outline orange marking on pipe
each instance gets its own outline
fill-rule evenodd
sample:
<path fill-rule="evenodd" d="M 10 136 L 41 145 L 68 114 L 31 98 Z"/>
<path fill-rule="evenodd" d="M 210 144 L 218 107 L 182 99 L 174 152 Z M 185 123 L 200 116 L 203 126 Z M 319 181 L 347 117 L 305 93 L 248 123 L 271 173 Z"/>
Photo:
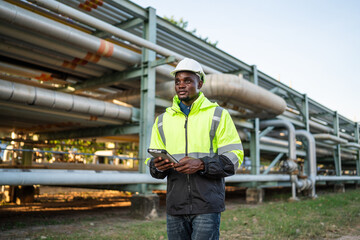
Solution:
<path fill-rule="evenodd" d="M 85 55 L 84 60 L 91 62 L 97 63 L 100 59 L 102 57 L 96 54 L 94 54 L 90 52 L 88 52 L 86 56 Z"/>
<path fill-rule="evenodd" d="M 47 74 L 43 73 L 39 76 L 34 78 L 41 81 L 48 81 L 53 79 L 51 75 L 52 74 Z"/>
<path fill-rule="evenodd" d="M 91 7 L 87 6 L 86 4 L 80 3 L 78 7 L 85 10 L 90 12 L 92 10 Z"/>
<path fill-rule="evenodd" d="M 86 5 L 92 8 L 96 9 L 97 8 L 97 4 L 87 0 L 85 3 Z"/>
<path fill-rule="evenodd" d="M 111 57 L 113 53 L 114 49 L 114 45 L 112 43 L 108 42 L 107 43 L 108 46 L 107 51 L 105 55 L 107 57 Z"/>
<path fill-rule="evenodd" d="M 62 65 L 62 67 L 73 69 L 75 69 L 77 65 L 73 63 L 68 61 L 64 61 Z"/>
<path fill-rule="evenodd" d="M 102 56 L 106 46 L 106 41 L 101 39 L 100 41 L 100 45 L 96 53 L 97 55 L 101 55 Z"/>

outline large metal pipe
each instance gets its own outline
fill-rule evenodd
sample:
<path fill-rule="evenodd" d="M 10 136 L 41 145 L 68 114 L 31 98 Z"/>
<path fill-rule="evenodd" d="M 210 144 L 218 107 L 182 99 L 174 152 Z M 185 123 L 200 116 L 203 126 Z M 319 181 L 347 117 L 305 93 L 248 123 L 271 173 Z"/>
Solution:
<path fill-rule="evenodd" d="M 250 82 L 235 75 L 227 74 L 211 74 L 206 76 L 206 80 L 201 90 L 207 98 L 228 103 L 237 109 L 240 108 L 247 109 L 239 114 L 244 118 L 249 117 L 250 113 L 254 117 L 273 117 L 282 113 L 286 107 L 286 102 L 280 97 L 260 87 L 255 85 Z M 156 95 L 162 98 L 169 100 L 176 94 L 173 81 L 159 84 L 156 87 Z M 140 97 L 139 90 L 132 90 L 124 93 L 119 99 L 119 100 L 127 103 L 137 105 L 140 101 Z"/>
<path fill-rule="evenodd" d="M 318 176 L 316 177 L 316 181 L 360 181 L 360 176 L 348 176 L 344 175 L 346 176 Z"/>
<path fill-rule="evenodd" d="M 317 172 L 316 153 L 316 146 L 315 139 L 311 133 L 305 130 L 296 130 L 296 136 L 304 137 L 307 141 L 308 145 L 307 150 L 307 156 L 309 163 L 309 175 L 311 182 L 312 186 L 312 190 L 311 195 L 314 199 L 316 197 L 315 184 Z"/>
<path fill-rule="evenodd" d="M 348 143 L 348 141 L 339 137 L 329 134 L 315 134 L 313 135 L 316 140 L 329 141 L 334 143 L 335 144 L 344 144 Z"/>
<path fill-rule="evenodd" d="M 166 183 L 166 179 L 161 180 L 153 178 L 148 174 L 113 171 L 106 170 L 102 171 L 86 170 L 69 170 L 47 169 L 26 169 L 26 171 L 19 169 L 0 169 L 0 185 L 96 185 L 119 184 L 139 184 L 143 183 L 152 184 L 162 184 Z M 291 180 L 289 175 L 279 175 L 275 174 L 271 175 L 254 175 L 242 174 L 240 175 L 236 175 L 226 178 L 226 182 L 256 182 L 279 181 L 287 182 Z"/>
<path fill-rule="evenodd" d="M 7 25 L 3 24 L 5 25 L 0 25 L 0 31 L 7 36 L 32 44 L 56 51 L 63 54 L 74 57 L 74 58 L 83 59 L 92 62 L 96 62 L 96 64 L 113 69 L 118 71 L 126 69 L 127 67 L 126 65 L 118 62 L 112 61 L 110 59 L 98 57 L 89 57 L 92 55 L 88 53 L 90 52 L 85 51 L 80 48 L 74 48 L 72 43 L 72 46 L 63 42 L 58 41 L 54 39 L 47 38 L 43 36 L 39 36 L 31 33 L 23 29 L 19 29 L 12 26 Z"/>
<path fill-rule="evenodd" d="M 329 127 L 314 121 L 315 120 L 309 119 L 309 125 L 312 132 L 315 131 L 320 131 L 320 132 L 333 134 L 335 133 L 333 128 Z M 286 111 L 282 114 L 285 116 L 291 119 L 297 120 L 298 121 L 302 121 L 303 118 L 298 114 L 293 113 L 288 111 Z M 340 137 L 350 141 L 355 141 L 355 138 L 347 133 L 339 132 L 339 135 Z"/>
<path fill-rule="evenodd" d="M 3 72 L 10 74 L 14 74 L 14 75 L 27 77 L 37 79 L 40 81 L 48 82 L 65 85 L 69 83 L 61 79 L 59 79 L 55 77 L 51 73 L 44 71 L 35 70 L 24 67 L 22 67 L 0 61 L 0 71 Z"/>
<path fill-rule="evenodd" d="M 260 142 L 266 144 L 271 144 L 277 146 L 288 148 L 289 146 L 288 141 L 286 141 L 279 139 L 264 136 L 260 138 Z M 317 143 L 315 144 L 319 146 L 316 147 L 316 153 L 317 155 L 328 156 L 332 156 L 333 154 L 333 149 L 324 148 L 327 146 Z M 344 152 L 345 149 L 343 147 L 341 150 L 341 155 L 342 159 L 349 159 L 354 160 L 356 159 L 356 155 L 354 155 Z"/>
<path fill-rule="evenodd" d="M 91 98 L 83 97 L 41 88 L 0 80 L 0 100 L 10 101 L 39 106 L 72 112 L 88 114 L 93 116 L 97 116 L 129 121 L 132 119 L 132 108 L 122 106 L 107 102 L 96 100 Z"/>
<path fill-rule="evenodd" d="M 141 58 L 140 54 L 134 52 L 124 48 L 120 47 L 109 42 L 96 37 L 73 28 L 39 15 L 13 5 L 5 2 L 0 2 L 0 19 L 12 25 L 19 26 L 44 35 L 49 36 L 77 47 L 80 49 L 86 49 L 95 55 L 88 61 L 96 61 L 95 54 L 105 57 L 110 57 L 122 61 L 126 60 L 127 63 L 135 64 L 140 62 Z"/>
<path fill-rule="evenodd" d="M 287 120 L 283 120 L 276 119 L 272 120 L 268 120 L 262 121 L 260 123 L 260 127 L 263 128 L 270 126 L 281 127 L 283 127 L 287 129 L 288 133 L 288 140 L 289 146 L 288 155 L 289 159 L 293 160 L 294 162 L 296 159 L 296 144 L 295 133 L 295 129 L 291 122 Z"/>
<path fill-rule="evenodd" d="M 70 17 L 95 28 L 112 34 L 115 36 L 133 43 L 139 46 L 147 48 L 156 52 L 166 57 L 173 56 L 178 60 L 183 60 L 184 56 L 162 47 L 156 44 L 142 38 L 134 35 L 122 29 L 116 27 L 110 24 L 77 10 L 56 1 L 52 0 L 29 0 L 38 5 L 49 9 L 55 12 L 66 15 Z M 220 72 L 203 64 L 204 71 L 208 73 L 218 73 Z"/>

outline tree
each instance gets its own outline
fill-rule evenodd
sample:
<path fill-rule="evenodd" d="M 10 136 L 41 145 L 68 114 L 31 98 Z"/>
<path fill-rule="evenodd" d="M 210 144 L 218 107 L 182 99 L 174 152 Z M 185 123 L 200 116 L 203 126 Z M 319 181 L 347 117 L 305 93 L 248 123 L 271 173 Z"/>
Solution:
<path fill-rule="evenodd" d="M 188 25 L 188 21 L 186 21 L 182 18 L 181 18 L 178 20 L 176 20 L 174 16 L 169 17 L 165 16 L 163 18 L 173 24 L 179 27 L 195 36 L 199 38 L 203 41 L 215 47 L 217 46 L 218 42 L 219 41 L 211 42 L 212 41 L 208 40 L 208 37 L 203 38 L 199 35 L 196 34 L 197 29 L 189 30 L 187 29 Z"/>

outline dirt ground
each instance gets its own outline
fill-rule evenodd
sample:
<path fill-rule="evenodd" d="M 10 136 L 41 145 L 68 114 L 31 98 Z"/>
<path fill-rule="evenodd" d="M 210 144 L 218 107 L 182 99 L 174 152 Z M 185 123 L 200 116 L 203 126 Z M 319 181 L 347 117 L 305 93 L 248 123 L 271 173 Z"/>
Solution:
<path fill-rule="evenodd" d="M 62 234 L 80 231 L 92 226 L 109 226 L 115 221 L 133 222 L 140 221 L 130 217 L 130 194 L 123 192 L 104 190 L 74 189 L 62 188 L 48 188 L 44 187 L 36 197 L 34 203 L 21 205 L 11 204 L 0 206 L 0 239 L 33 239 L 34 232 L 41 232 L 45 230 Z M 249 205 L 245 204 L 245 193 L 241 190 L 234 193 L 227 193 L 227 198 L 226 205 L 227 209 L 233 209 L 240 205 L 250 207 L 256 207 L 256 205 Z M 358 230 L 345 233 L 339 240 L 359 240 Z M 160 202 L 159 217 L 165 219 L 165 195 L 160 194 Z M 41 236 L 40 239 L 46 239 L 46 236 Z M 337 238 L 328 238 L 332 240 Z"/>

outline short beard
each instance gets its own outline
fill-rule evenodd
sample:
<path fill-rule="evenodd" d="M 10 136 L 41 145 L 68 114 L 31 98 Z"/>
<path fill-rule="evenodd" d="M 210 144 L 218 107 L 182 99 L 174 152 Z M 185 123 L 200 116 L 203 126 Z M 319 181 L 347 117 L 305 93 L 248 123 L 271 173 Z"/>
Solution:
<path fill-rule="evenodd" d="M 180 97 L 178 96 L 180 101 L 187 102 L 189 102 L 193 100 L 194 99 L 198 98 L 199 94 L 194 95 L 191 99 L 189 96 L 184 97 Z"/>

